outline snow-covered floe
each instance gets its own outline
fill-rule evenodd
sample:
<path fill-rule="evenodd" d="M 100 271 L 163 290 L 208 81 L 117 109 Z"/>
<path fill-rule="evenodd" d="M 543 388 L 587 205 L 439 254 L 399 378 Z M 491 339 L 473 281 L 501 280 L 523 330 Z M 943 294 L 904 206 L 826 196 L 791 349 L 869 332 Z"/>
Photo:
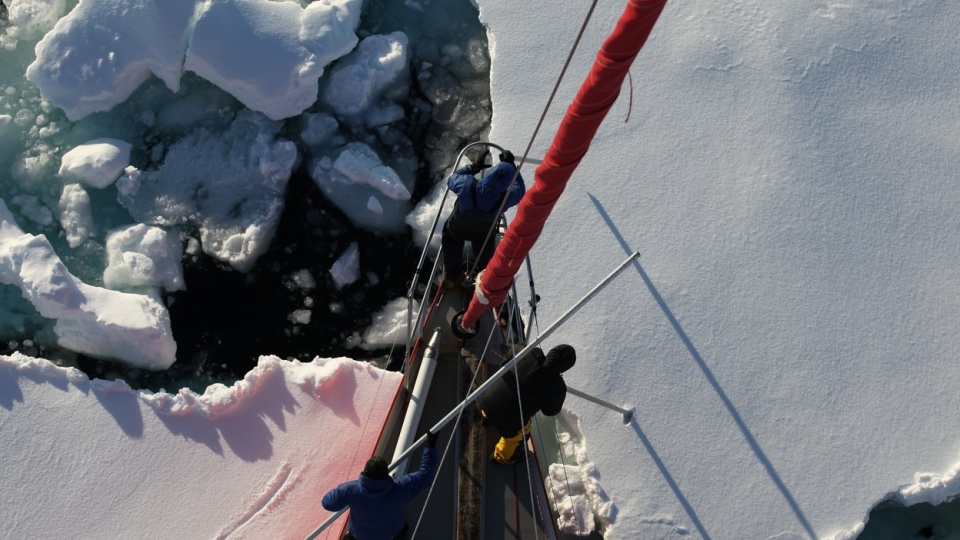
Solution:
<path fill-rule="evenodd" d="M 0 520 L 10 538 L 45 538 L 55 529 L 82 536 L 141 537 L 146 529 L 178 538 L 303 538 L 328 514 L 318 506 L 322 495 L 340 482 L 355 478 L 373 449 L 401 376 L 347 358 L 318 359 L 305 363 L 266 356 L 244 378 L 231 385 L 213 384 L 200 394 L 184 389 L 168 393 L 132 390 L 124 381 L 91 380 L 77 369 L 60 367 L 48 361 L 16 353 L 0 357 L 0 417 L 4 426 L 0 450 L 13 465 L 0 471 L 0 483 L 8 493 L 16 493 L 17 503 L 0 505 Z M 24 508 L 33 510 L 24 518 Z"/>
<path fill-rule="evenodd" d="M 149 369 L 166 369 L 176 361 L 176 344 L 173 338 L 167 308 L 153 296 L 120 292 L 85 284 L 71 274 L 63 264 L 46 238 L 26 233 L 18 226 L 4 202 L 0 199 L 0 283 L 17 286 L 23 295 L 43 317 L 56 320 L 54 328 L 60 347 L 95 357 L 115 359 Z"/>

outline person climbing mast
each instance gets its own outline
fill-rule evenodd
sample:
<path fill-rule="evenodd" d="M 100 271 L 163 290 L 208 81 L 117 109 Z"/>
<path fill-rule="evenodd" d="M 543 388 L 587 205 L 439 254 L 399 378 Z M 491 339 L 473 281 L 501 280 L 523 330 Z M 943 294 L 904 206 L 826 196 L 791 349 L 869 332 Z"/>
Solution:
<path fill-rule="evenodd" d="M 518 204 L 526 192 L 524 181 L 516 167 L 514 155 L 508 149 L 499 154 L 500 162 L 478 181 L 475 175 L 492 166 L 487 162 L 491 153 L 486 148 L 474 163 L 461 168 L 452 174 L 447 181 L 448 188 L 457 195 L 453 211 L 443 227 L 442 244 L 445 285 L 450 288 L 464 284 L 468 277 L 464 270 L 463 247 L 468 240 L 477 259 L 476 271 L 484 269 L 492 257 L 496 246 L 493 236 L 490 232 L 499 220 L 502 212 Z"/>

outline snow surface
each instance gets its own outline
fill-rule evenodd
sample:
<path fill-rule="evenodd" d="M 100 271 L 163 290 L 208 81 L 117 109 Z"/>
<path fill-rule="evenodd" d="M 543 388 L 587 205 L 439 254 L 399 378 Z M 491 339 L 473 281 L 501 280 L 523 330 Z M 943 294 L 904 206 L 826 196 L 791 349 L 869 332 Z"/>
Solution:
<path fill-rule="evenodd" d="M 552 321 L 635 249 L 642 258 L 546 342 L 575 344 L 582 360 L 566 376 L 569 385 L 615 403 L 636 406 L 636 419 L 625 427 L 618 413 L 571 399 L 585 441 L 584 451 L 617 511 L 606 538 L 761 538 L 830 537 L 856 531 L 872 506 L 892 492 L 920 490 L 936 503 L 958 495 L 955 483 L 924 480 L 953 477 L 958 458 L 960 359 L 960 197 L 959 65 L 945 61 L 956 40 L 959 6 L 921 2 L 861 5 L 829 3 L 776 5 L 765 2 L 715 3 L 670 1 L 632 69 L 621 94 L 559 202 L 533 251 L 541 326 Z M 551 1 L 532 1 L 519 11 L 507 2 L 481 2 L 481 18 L 495 35 L 491 81 L 495 110 L 490 139 L 515 150 L 524 146 L 562 66 L 558 51 L 568 51 L 587 7 L 571 5 L 544 24 L 541 14 L 562 9 Z M 598 7 L 544 126 L 549 135 L 579 86 L 590 60 L 619 14 L 612 6 Z M 541 158 L 550 138 L 537 139 L 530 154 Z"/>
<path fill-rule="evenodd" d="M 78 146 L 65 153 L 62 158 L 59 174 L 62 178 L 76 180 L 95 188 L 103 188 L 111 184 L 118 179 L 126 167 L 130 165 L 130 156 L 131 146 L 128 142 L 112 139 L 96 139 Z"/>
<path fill-rule="evenodd" d="M 96 228 L 93 218 L 90 198 L 83 186 L 77 183 L 64 185 L 57 208 L 59 212 L 59 221 L 64 232 L 69 246 L 75 248 L 83 244 L 87 239 L 95 234 Z"/>
<path fill-rule="evenodd" d="M 574 344 L 581 360 L 566 377 L 570 386 L 637 410 L 626 426 L 620 414 L 570 396 L 565 414 L 564 453 L 576 459 L 551 467 L 551 478 L 579 476 L 579 481 L 549 488 L 564 501 L 565 529 L 595 517 L 607 538 L 852 538 L 871 507 L 884 498 L 937 503 L 957 496 L 960 317 L 960 204 L 956 32 L 960 6 L 948 3 L 818 4 L 712 3 L 697 1 L 668 4 L 621 94 L 531 253 L 541 302 L 535 327 L 545 328 L 635 249 L 643 257 L 545 342 Z M 0 519 L 11 537 L 92 536 L 298 538 L 327 516 L 317 503 L 324 490 L 355 475 L 369 451 L 398 377 L 342 358 L 302 364 L 267 357 L 234 387 L 211 386 L 205 394 L 132 391 L 121 382 L 101 382 L 37 358 L 0 356 L 0 452 L 15 464 L 0 473 L 0 489 L 18 502 L 0 507 Z M 251 267 L 273 236 L 290 172 L 300 156 L 274 119 L 297 115 L 321 96 L 367 128 L 397 117 L 384 78 L 403 73 L 405 40 L 389 35 L 371 41 L 371 52 L 351 56 L 343 87 L 371 92 L 334 99 L 316 83 L 328 64 L 354 50 L 361 2 L 214 2 L 84 1 L 63 18 L 66 2 L 17 0 L 0 44 L 13 57 L 24 55 L 22 41 L 43 35 L 27 74 L 47 101 L 39 114 L 0 114 L 0 142 L 15 131 L 35 137 L 67 128 L 44 114 L 56 106 L 74 120 L 121 105 L 152 75 L 176 91 L 189 69 L 254 110 L 222 123 L 218 98 L 142 112 L 137 121 L 171 130 L 201 116 L 206 122 L 171 144 L 160 140 L 149 152 L 164 163 L 151 171 L 127 167 L 115 185 L 120 201 L 138 223 L 155 227 L 198 226 L 203 250 L 242 271 Z M 12 201 L 23 217 L 0 205 L 0 283 L 16 285 L 40 313 L 55 320 L 62 346 L 155 369 L 174 359 L 166 309 L 151 297 L 88 286 L 67 272 L 50 242 L 23 230 L 19 218 L 41 225 L 55 206 L 71 246 L 89 236 L 80 184 L 75 188 Z M 477 0 L 491 43 L 492 140 L 522 156 L 588 7 L 573 2 Z M 410 211 L 409 176 L 356 144 L 312 162 L 313 178 L 358 226 L 386 232 L 413 224 L 422 242 L 433 212 Z M 600 4 L 529 154 L 538 160 L 621 8 Z M 61 154 L 38 145 L 12 163 L 12 182 L 29 187 L 54 173 Z M 402 299 L 386 306 L 363 342 L 392 343 L 405 333 Z M 339 119 L 307 116 L 301 126 L 307 145 L 326 145 Z M 145 275 L 153 262 L 129 255 L 129 277 Z M 442 3 L 407 2 L 410 10 L 440 10 Z M 269 49 L 277 63 L 246 62 Z M 90 141 L 79 128 L 74 146 Z"/>
<path fill-rule="evenodd" d="M 303 538 L 316 527 L 321 496 L 339 483 L 356 477 L 371 453 L 401 376 L 349 359 L 316 359 L 308 364 L 262 356 L 257 367 L 232 386 L 212 385 L 205 393 L 132 391 L 123 381 L 90 380 L 80 371 L 16 353 L 0 357 L 0 403 L 4 420 L 4 455 L 9 464 L 0 477 L 7 496 L 16 495 L 16 502 L 2 505 L 5 538 L 51 538 L 64 535 L 85 538 L 135 538 L 169 536 L 173 538 Z"/>
<path fill-rule="evenodd" d="M 175 229 L 170 233 L 160 227 L 151 227 L 141 223 L 111 231 L 106 237 L 107 265 L 104 271 L 103 280 L 105 287 L 116 290 L 146 287 L 157 287 L 169 292 L 186 289 L 181 264 L 183 250 L 179 235 Z"/>

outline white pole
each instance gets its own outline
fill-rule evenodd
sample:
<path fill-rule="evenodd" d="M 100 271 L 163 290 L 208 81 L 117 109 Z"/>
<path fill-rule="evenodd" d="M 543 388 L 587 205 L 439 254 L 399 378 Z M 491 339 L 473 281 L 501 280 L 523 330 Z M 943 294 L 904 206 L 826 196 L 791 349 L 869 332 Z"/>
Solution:
<path fill-rule="evenodd" d="M 429 391 L 432 379 L 437 363 L 437 359 L 439 352 L 438 344 L 440 337 L 440 328 L 437 328 L 425 350 L 423 358 L 409 402 L 408 406 L 395 449 L 392 461 L 398 463 L 393 472 L 393 476 L 405 474 L 408 459 L 399 460 L 399 456 L 411 445 L 414 440 L 415 436 Z"/>
<path fill-rule="evenodd" d="M 467 396 L 463 401 L 432 427 L 430 431 L 437 432 L 458 415 L 461 410 L 474 401 L 486 390 L 509 371 L 517 363 L 551 334 L 611 281 L 631 264 L 640 254 L 638 250 L 628 257 L 624 262 L 583 297 L 540 335 L 534 342 L 529 344 L 515 355 L 511 360 L 502 365 L 500 369 L 474 391 Z M 421 444 L 426 441 L 426 434 L 415 442 L 416 443 L 401 454 L 398 459 L 407 458 Z"/>
<path fill-rule="evenodd" d="M 457 406 L 429 430 L 433 432 L 437 432 L 458 415 L 460 411 L 477 399 L 478 396 L 508 372 L 517 363 L 591 299 L 611 281 L 631 264 L 635 259 L 639 258 L 640 254 L 638 250 L 632 254 L 619 266 L 585 295 L 556 321 L 541 334 L 539 338 L 516 354 L 511 360 L 506 363 L 483 384 L 470 394 Z M 426 433 L 399 455 L 394 457 L 394 462 L 390 464 L 389 469 L 394 469 L 400 461 L 408 458 L 416 448 L 427 441 Z M 322 531 L 336 520 L 347 509 L 343 509 L 331 516 L 309 535 L 305 540 L 314 540 Z"/>
<path fill-rule="evenodd" d="M 579 397 L 620 413 L 621 413 L 624 424 L 628 424 L 632 418 L 635 411 L 634 408 L 627 409 L 627 408 L 617 406 L 611 403 L 571 387 L 568 384 L 567 389 L 568 393 Z"/>

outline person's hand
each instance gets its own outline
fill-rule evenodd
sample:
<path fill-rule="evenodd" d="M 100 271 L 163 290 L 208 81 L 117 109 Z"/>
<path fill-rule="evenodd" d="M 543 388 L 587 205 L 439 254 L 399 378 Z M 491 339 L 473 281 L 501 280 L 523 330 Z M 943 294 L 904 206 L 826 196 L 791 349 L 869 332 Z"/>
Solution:
<path fill-rule="evenodd" d="M 483 170 L 491 167 L 491 164 L 487 163 L 478 163 L 471 164 L 471 170 L 472 174 L 477 174 Z"/>
<path fill-rule="evenodd" d="M 428 430 L 427 434 L 427 438 L 426 447 L 429 448 L 434 448 L 436 445 L 438 437 L 438 433 L 433 432 Z"/>
<path fill-rule="evenodd" d="M 491 167 L 493 165 L 490 163 L 490 154 L 489 149 L 484 149 L 477 157 L 476 161 L 471 165 L 471 169 L 474 175 L 475 174 L 483 170 Z"/>
<path fill-rule="evenodd" d="M 491 161 L 490 156 L 491 156 L 489 148 L 485 148 L 478 156 L 476 160 L 476 164 L 487 164 L 486 167 L 490 166 L 487 162 Z"/>

